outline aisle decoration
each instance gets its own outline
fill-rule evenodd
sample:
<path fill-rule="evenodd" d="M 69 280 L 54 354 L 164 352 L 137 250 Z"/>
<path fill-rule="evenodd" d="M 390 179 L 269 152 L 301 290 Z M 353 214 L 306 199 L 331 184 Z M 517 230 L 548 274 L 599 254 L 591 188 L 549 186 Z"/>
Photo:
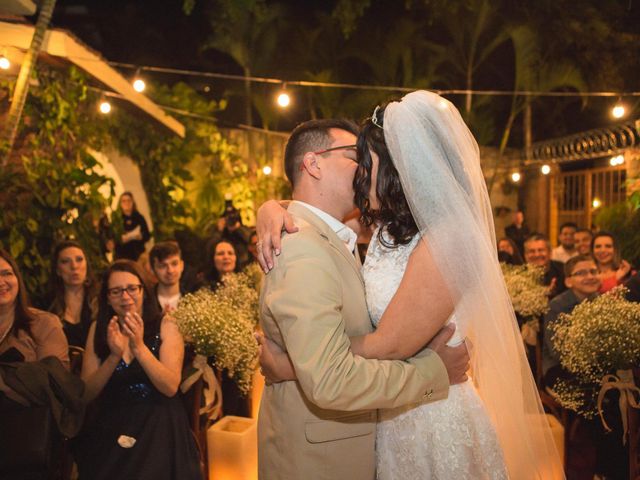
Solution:
<path fill-rule="evenodd" d="M 514 310 L 524 321 L 522 327 L 522 335 L 525 342 L 532 346 L 536 345 L 539 328 L 539 318 L 548 311 L 548 305 L 547 288 L 542 283 L 544 272 L 541 267 L 530 265 L 512 265 L 501 263 L 502 270 L 506 286 L 513 305 Z"/>
<path fill-rule="evenodd" d="M 559 402 L 566 408 L 574 411 L 586 418 L 592 418 L 599 414 L 607 431 L 608 427 L 602 415 L 602 407 L 605 395 L 612 388 L 620 391 L 620 407 L 624 424 L 626 420 L 626 408 L 639 408 L 640 391 L 634 383 L 631 369 L 640 365 L 640 304 L 625 300 L 627 289 L 619 286 L 591 301 L 586 301 L 576 306 L 571 314 L 560 314 L 556 322 L 549 327 L 553 332 L 552 341 L 559 354 L 561 364 L 573 377 L 569 379 L 561 379 L 554 385 L 553 392 Z"/>
<path fill-rule="evenodd" d="M 195 352 L 200 355 L 213 358 L 214 366 L 220 370 L 227 370 L 230 377 L 234 379 L 243 394 L 247 394 L 251 388 L 253 375 L 257 364 L 258 347 L 254 337 L 254 331 L 258 322 L 258 294 L 255 288 L 255 280 L 246 273 L 229 274 L 214 292 L 206 287 L 182 298 L 177 308 L 173 313 L 181 332 L 187 342 L 193 344 Z"/>

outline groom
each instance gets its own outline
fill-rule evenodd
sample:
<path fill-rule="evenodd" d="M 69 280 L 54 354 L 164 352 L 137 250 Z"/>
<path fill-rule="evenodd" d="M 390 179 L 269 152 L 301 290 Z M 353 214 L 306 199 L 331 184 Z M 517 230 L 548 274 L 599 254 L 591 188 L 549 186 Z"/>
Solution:
<path fill-rule="evenodd" d="M 282 238 L 282 251 L 272 271 L 266 276 L 261 296 L 261 324 L 266 336 L 288 353 L 298 379 L 265 386 L 259 413 L 259 476 L 261 480 L 282 479 L 373 480 L 375 476 L 375 452 L 376 408 L 390 408 L 425 400 L 434 401 L 447 398 L 449 385 L 463 380 L 469 360 L 465 345 L 453 348 L 444 345 L 453 332 L 450 328 L 443 329 L 422 354 L 406 361 L 364 359 L 351 353 L 349 337 L 370 333 L 372 327 L 367 311 L 360 259 L 354 251 L 357 235 L 340 221 L 354 209 L 352 182 L 357 165 L 355 148 L 357 128 L 352 122 L 336 120 L 314 120 L 299 125 L 292 133 L 285 150 L 285 169 L 293 190 L 293 200 L 288 209 L 300 231 Z"/>

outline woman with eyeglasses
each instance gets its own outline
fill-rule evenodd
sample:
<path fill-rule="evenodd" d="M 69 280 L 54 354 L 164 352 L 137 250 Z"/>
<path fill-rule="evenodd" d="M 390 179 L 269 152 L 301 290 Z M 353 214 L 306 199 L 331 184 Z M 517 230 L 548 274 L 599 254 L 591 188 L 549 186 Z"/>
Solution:
<path fill-rule="evenodd" d="M 89 401 L 97 400 L 95 419 L 86 425 L 83 433 L 76 442 L 77 460 L 81 479 L 134 478 L 138 480 L 153 479 L 201 479 L 198 452 L 189 428 L 186 413 L 178 395 L 184 350 L 183 339 L 174 321 L 168 316 L 163 317 L 158 302 L 146 284 L 139 266 L 130 260 L 120 260 L 113 263 L 105 272 L 99 296 L 98 320 L 90 327 L 81 376 L 86 384 L 85 398 Z"/>
<path fill-rule="evenodd" d="M 600 272 L 601 286 L 600 293 L 604 293 L 625 282 L 631 273 L 631 265 L 626 260 L 622 259 L 617 242 L 613 234 L 602 231 L 594 236 L 591 244 L 592 252 Z"/>

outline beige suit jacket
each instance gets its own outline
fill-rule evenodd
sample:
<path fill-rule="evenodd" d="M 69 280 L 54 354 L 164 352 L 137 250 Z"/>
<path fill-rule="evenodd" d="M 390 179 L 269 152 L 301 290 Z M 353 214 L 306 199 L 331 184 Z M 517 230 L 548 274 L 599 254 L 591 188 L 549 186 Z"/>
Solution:
<path fill-rule="evenodd" d="M 375 433 L 378 408 L 389 408 L 425 400 L 439 400 L 447 397 L 449 384 L 446 370 L 438 355 L 428 349 L 407 362 L 372 360 L 353 355 L 350 349 L 349 337 L 369 333 L 372 329 L 366 306 L 364 285 L 359 263 L 329 226 L 304 206 L 294 203 L 288 208 L 300 229 L 297 233 L 285 236 L 282 241 L 282 253 L 277 259 L 275 268 L 265 278 L 260 300 L 261 324 L 266 335 L 288 352 L 299 380 L 274 384 L 264 388 L 258 423 L 259 449 L 259 479 L 264 480 L 280 479 L 293 480 L 373 480 L 375 476 Z"/>

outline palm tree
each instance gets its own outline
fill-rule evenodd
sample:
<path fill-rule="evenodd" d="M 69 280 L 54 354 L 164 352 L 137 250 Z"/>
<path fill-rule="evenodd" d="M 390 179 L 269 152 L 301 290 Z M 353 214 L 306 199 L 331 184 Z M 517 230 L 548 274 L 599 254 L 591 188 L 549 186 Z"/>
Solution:
<path fill-rule="evenodd" d="M 40 54 L 44 37 L 49 25 L 50 20 L 57 0 L 43 0 L 35 27 L 34 33 L 30 47 L 25 56 L 17 79 L 9 111 L 7 124 L 5 125 L 2 148 L 3 152 L 2 167 L 4 168 L 8 162 L 16 137 L 22 113 L 27 96 L 29 87 L 29 79 L 33 73 L 39 53 Z"/>

